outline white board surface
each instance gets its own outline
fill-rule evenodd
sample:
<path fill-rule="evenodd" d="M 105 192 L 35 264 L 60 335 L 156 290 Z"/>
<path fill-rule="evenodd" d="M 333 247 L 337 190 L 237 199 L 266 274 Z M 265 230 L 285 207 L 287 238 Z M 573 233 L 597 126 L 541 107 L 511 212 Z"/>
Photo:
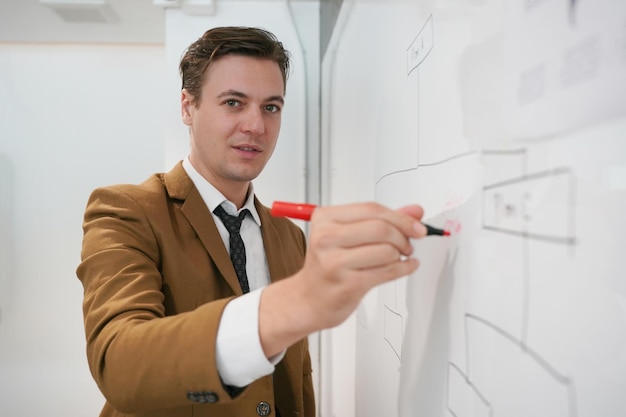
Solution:
<path fill-rule="evenodd" d="M 483 417 L 624 417 L 626 406 L 626 275 L 622 263 L 626 248 L 626 5 L 622 0 L 354 1 L 346 2 L 326 62 L 325 129 L 331 188 L 328 203 L 373 198 L 393 207 L 416 202 L 425 206 L 425 221 L 451 231 L 450 238 L 431 237 L 414 243 L 421 266 L 415 274 L 370 291 L 357 312 L 356 383 L 356 416 Z"/>

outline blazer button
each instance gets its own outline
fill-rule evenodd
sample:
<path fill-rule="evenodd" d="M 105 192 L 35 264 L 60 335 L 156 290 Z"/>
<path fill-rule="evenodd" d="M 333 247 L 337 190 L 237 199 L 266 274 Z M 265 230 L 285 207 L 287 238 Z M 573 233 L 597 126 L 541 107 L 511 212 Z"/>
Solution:
<path fill-rule="evenodd" d="M 219 397 L 215 392 L 209 391 L 204 391 L 200 392 L 188 392 L 187 397 L 190 401 L 198 403 L 213 403 L 217 402 Z"/>
<path fill-rule="evenodd" d="M 257 406 L 256 409 L 258 415 L 263 417 L 267 416 L 271 413 L 271 409 L 270 405 L 266 402 L 261 401 Z"/>

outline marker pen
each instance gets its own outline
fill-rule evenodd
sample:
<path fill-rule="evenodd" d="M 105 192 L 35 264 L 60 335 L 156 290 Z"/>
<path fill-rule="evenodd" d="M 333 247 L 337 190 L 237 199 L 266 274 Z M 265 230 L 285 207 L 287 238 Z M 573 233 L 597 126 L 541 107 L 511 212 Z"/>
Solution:
<path fill-rule="evenodd" d="M 300 219 L 304 220 L 309 221 L 311 217 L 314 210 L 317 206 L 313 204 L 299 203 L 292 203 L 280 201 L 275 201 L 272 206 L 271 211 L 271 215 L 278 217 L 287 217 L 296 219 Z"/>
<path fill-rule="evenodd" d="M 272 206 L 271 211 L 271 215 L 279 217 L 287 217 L 309 221 L 314 210 L 317 206 L 313 204 L 299 203 L 292 203 L 280 201 L 275 201 Z M 425 224 L 424 225 L 427 230 L 427 236 L 437 235 L 440 236 L 449 236 L 451 232 Z"/>

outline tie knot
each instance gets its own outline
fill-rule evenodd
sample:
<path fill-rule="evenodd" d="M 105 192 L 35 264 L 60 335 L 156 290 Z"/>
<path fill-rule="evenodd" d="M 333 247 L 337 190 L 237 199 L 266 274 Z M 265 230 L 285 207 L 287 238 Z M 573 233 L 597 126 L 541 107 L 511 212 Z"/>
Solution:
<path fill-rule="evenodd" d="M 214 212 L 222 221 L 224 225 L 227 229 L 230 234 L 239 234 L 240 229 L 242 221 L 249 212 L 249 210 L 245 209 L 240 212 L 238 216 L 234 216 L 227 213 L 222 206 L 217 206 Z"/>

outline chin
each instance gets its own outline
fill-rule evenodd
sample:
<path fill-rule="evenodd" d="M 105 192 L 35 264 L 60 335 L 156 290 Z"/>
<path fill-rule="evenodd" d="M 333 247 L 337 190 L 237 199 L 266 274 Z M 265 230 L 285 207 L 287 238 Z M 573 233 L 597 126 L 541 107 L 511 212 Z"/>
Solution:
<path fill-rule="evenodd" d="M 249 182 L 255 179 L 259 176 L 261 171 L 256 171 L 252 172 L 248 171 L 249 172 L 242 172 L 234 174 L 230 176 L 230 179 L 240 182 Z"/>

